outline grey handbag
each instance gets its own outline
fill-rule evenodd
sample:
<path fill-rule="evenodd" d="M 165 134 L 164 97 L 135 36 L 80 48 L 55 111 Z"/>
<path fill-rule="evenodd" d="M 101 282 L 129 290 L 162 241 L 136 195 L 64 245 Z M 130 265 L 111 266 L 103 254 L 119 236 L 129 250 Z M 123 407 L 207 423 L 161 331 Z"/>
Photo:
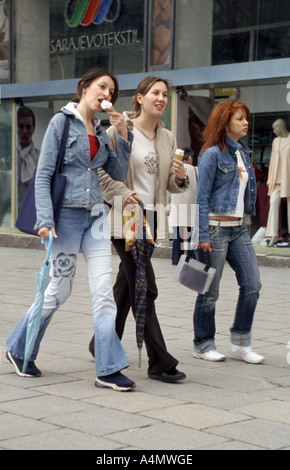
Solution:
<path fill-rule="evenodd" d="M 216 269 L 209 266 L 188 255 L 182 254 L 174 273 L 175 280 L 190 289 L 198 292 L 202 294 L 206 293 L 208 291 L 214 277 Z"/>

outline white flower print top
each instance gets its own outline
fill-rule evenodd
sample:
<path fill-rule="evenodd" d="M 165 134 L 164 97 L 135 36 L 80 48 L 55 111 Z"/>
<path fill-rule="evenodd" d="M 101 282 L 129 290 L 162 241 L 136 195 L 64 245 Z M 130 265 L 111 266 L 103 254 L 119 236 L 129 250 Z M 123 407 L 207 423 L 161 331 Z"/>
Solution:
<path fill-rule="evenodd" d="M 156 181 L 158 166 L 157 154 L 155 148 L 155 139 L 150 139 L 141 131 L 138 128 L 134 127 L 133 132 L 134 138 L 132 146 L 131 163 L 133 163 L 134 175 L 134 191 L 140 198 L 143 202 L 144 206 L 147 210 L 152 210 L 155 204 L 155 195 Z"/>

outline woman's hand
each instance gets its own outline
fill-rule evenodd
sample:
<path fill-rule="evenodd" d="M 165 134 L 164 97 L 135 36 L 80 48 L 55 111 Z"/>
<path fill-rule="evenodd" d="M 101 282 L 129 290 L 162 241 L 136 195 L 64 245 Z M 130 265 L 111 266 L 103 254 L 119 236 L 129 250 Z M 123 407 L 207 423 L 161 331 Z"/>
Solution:
<path fill-rule="evenodd" d="M 186 172 L 184 168 L 183 162 L 179 160 L 175 159 L 173 161 L 173 172 L 180 181 L 183 181 L 186 176 Z"/>
<path fill-rule="evenodd" d="M 210 242 L 201 242 L 198 244 L 198 248 L 199 247 L 204 251 L 202 252 L 207 252 L 207 251 L 211 252 L 212 251 L 211 249 Z"/>
<path fill-rule="evenodd" d="M 41 227 L 38 231 L 38 235 L 42 238 L 46 239 L 44 240 L 49 240 L 49 230 L 51 230 L 53 235 L 53 238 L 58 238 L 54 227 Z"/>
<path fill-rule="evenodd" d="M 110 116 L 110 124 L 116 127 L 117 130 L 120 135 L 124 140 L 128 140 L 128 132 L 124 117 L 124 116 L 116 111 L 113 111 L 108 113 Z"/>
<path fill-rule="evenodd" d="M 134 205 L 139 203 L 140 199 L 141 198 L 139 198 L 134 194 L 129 197 L 128 198 L 126 201 L 124 206 L 126 206 L 130 204 L 134 204 Z"/>

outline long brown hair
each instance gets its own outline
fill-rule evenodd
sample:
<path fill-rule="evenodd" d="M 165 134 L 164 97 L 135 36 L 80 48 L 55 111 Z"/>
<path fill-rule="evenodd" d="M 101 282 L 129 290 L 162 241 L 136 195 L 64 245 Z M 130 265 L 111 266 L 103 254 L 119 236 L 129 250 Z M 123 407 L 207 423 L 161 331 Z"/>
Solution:
<path fill-rule="evenodd" d="M 144 78 L 143 78 L 138 85 L 136 94 L 133 98 L 133 100 L 132 105 L 136 115 L 136 117 L 140 116 L 141 112 L 141 105 L 138 101 L 137 98 L 138 94 L 145 96 L 156 82 L 162 82 L 165 84 L 167 88 L 168 94 L 169 96 L 170 84 L 169 80 L 156 76 L 149 76 Z"/>
<path fill-rule="evenodd" d="M 224 102 L 221 102 L 214 107 L 211 113 L 209 118 L 205 129 L 203 133 L 204 143 L 200 151 L 200 154 L 210 147 L 218 145 L 221 150 L 225 150 L 227 147 L 227 128 L 232 117 L 236 112 L 236 111 L 241 110 L 245 114 L 246 118 L 250 126 L 250 112 L 248 108 L 244 102 L 237 100 L 232 99 Z"/>
<path fill-rule="evenodd" d="M 90 69 L 86 72 L 78 83 L 77 87 L 76 96 L 71 100 L 75 102 L 79 102 L 81 98 L 83 89 L 87 88 L 93 81 L 104 76 L 109 76 L 113 80 L 115 88 L 111 101 L 113 105 L 116 101 L 119 94 L 119 86 L 117 78 L 111 73 L 104 69 L 94 67 Z"/>

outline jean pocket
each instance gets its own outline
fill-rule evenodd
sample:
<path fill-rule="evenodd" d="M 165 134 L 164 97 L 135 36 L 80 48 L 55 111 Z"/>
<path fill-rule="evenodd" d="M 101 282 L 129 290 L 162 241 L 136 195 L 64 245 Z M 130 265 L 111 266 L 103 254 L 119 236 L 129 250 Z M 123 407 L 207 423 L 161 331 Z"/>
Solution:
<path fill-rule="evenodd" d="M 218 232 L 220 227 L 215 225 L 209 225 L 209 236 L 212 237 Z"/>

